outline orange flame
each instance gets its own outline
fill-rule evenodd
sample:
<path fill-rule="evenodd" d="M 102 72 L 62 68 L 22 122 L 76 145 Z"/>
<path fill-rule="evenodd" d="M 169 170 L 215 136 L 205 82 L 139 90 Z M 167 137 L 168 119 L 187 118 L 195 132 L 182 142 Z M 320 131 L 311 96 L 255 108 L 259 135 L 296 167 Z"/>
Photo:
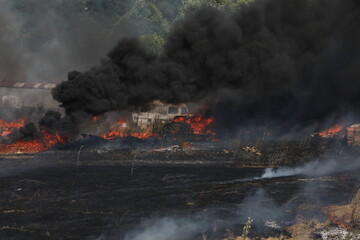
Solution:
<path fill-rule="evenodd" d="M 23 119 L 17 120 L 19 121 L 8 122 L 4 120 L 0 119 L 0 130 L 2 130 L 0 136 L 3 137 L 9 134 L 15 129 L 19 129 L 19 128 L 24 126 L 25 124 L 25 120 Z"/>
<path fill-rule="evenodd" d="M 0 154 L 29 153 L 36 153 L 48 150 L 49 149 L 59 143 L 66 143 L 66 137 L 60 136 L 57 132 L 53 135 L 42 129 L 41 134 L 37 139 L 31 140 L 22 140 L 24 139 L 19 140 L 14 143 L 10 144 L 0 144 Z M 25 125 L 25 119 L 21 119 L 16 121 L 10 122 L 0 119 L 0 130 L 2 130 L 0 137 L 6 136 L 13 132 L 15 129 L 19 129 Z"/>
<path fill-rule="evenodd" d="M 33 140 L 28 141 L 24 140 L 20 140 L 12 144 L 0 144 L 0 154 L 4 154 L 25 153 L 37 153 L 45 151 L 51 148 L 57 144 L 59 143 L 63 144 L 67 142 L 67 138 L 63 136 L 60 136 L 58 132 L 54 133 L 56 134 L 51 134 L 44 130 L 41 131 L 41 135 L 40 137 Z"/>
<path fill-rule="evenodd" d="M 103 139 L 107 140 L 111 140 L 118 137 L 125 137 L 127 136 L 126 132 L 125 134 L 126 128 L 120 127 L 116 127 L 118 128 L 112 128 L 114 129 L 109 132 L 110 133 L 100 135 Z"/>
<path fill-rule="evenodd" d="M 327 130 L 324 131 L 319 133 L 320 136 L 323 137 L 331 137 L 335 135 L 344 129 L 344 125 L 340 124 L 337 124 L 333 126 Z"/>
<path fill-rule="evenodd" d="M 133 137 L 141 139 L 146 139 L 153 136 L 155 137 L 159 137 L 154 133 L 152 132 L 150 128 L 147 128 L 145 131 L 141 132 L 136 132 L 129 134 Z"/>
<path fill-rule="evenodd" d="M 349 230 L 350 228 L 350 224 L 347 223 L 344 218 L 346 217 L 342 216 L 344 217 L 339 217 L 337 216 L 333 213 L 328 213 L 327 220 L 327 221 L 336 225 L 344 229 Z"/>
<path fill-rule="evenodd" d="M 198 116 L 186 117 L 188 116 L 179 116 L 175 118 L 174 118 L 173 122 L 184 122 L 188 124 L 192 130 L 193 134 L 202 135 L 216 135 L 216 133 L 211 130 L 210 127 L 214 122 L 214 118 L 210 117 Z"/>
<path fill-rule="evenodd" d="M 195 116 L 191 118 L 190 117 L 190 121 L 188 121 L 188 123 L 192 129 L 194 134 L 205 135 L 217 135 L 213 131 L 209 129 L 209 126 L 213 124 L 214 122 L 214 118 L 211 118 L 199 116 Z"/>
<path fill-rule="evenodd" d="M 117 138 L 117 137 L 122 138 L 130 136 L 141 139 L 145 139 L 153 136 L 158 137 L 160 137 L 158 135 L 152 132 L 150 128 L 145 129 L 144 131 L 136 132 L 129 132 L 129 129 L 127 128 L 128 124 L 127 123 L 124 119 L 120 119 L 119 121 L 115 122 L 111 128 L 111 130 L 109 133 L 100 135 L 103 139 L 107 140 L 111 140 Z"/>

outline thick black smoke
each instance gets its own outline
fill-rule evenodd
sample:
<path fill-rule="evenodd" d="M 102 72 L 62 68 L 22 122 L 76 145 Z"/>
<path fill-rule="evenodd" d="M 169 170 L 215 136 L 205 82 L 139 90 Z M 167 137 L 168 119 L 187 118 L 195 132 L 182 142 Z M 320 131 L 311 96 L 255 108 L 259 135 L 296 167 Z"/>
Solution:
<path fill-rule="evenodd" d="M 150 53 L 135 39 L 122 39 L 101 64 L 83 73 L 75 72 L 69 73 L 69 78 L 53 91 L 53 96 L 65 109 L 69 116 L 97 115 L 114 110 L 130 110 L 145 106 L 151 101 L 157 99 L 169 103 L 195 102 L 209 95 L 214 96 L 214 107 L 218 122 L 229 127 L 244 124 L 280 124 L 285 130 L 289 126 L 304 127 L 347 112 L 356 112 L 360 103 L 360 3 L 356 0 L 256 0 L 231 15 L 206 6 L 175 25 L 168 37 L 164 52 L 159 56 Z"/>

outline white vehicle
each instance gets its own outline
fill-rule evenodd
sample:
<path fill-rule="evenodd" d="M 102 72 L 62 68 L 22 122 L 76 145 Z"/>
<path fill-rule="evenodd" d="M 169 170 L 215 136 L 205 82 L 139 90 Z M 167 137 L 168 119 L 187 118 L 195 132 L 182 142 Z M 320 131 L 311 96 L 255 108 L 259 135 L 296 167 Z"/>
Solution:
<path fill-rule="evenodd" d="M 150 104 L 150 108 L 148 111 L 144 112 L 141 111 L 132 113 L 132 119 L 133 123 L 134 123 L 143 129 L 149 128 L 151 126 L 155 123 L 166 123 L 172 120 L 175 116 L 182 115 L 189 115 L 189 111 L 186 105 L 184 104 L 166 104 L 159 101 L 155 101 Z"/>

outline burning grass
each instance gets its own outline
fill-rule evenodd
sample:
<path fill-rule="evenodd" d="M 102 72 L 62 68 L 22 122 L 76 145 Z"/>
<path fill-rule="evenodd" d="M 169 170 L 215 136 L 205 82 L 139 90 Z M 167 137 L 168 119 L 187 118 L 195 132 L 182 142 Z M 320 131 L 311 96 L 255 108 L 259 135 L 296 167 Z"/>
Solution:
<path fill-rule="evenodd" d="M 301 165 L 310 160 L 321 156 L 331 144 L 342 145 L 341 138 L 333 137 L 309 136 L 301 139 L 285 138 L 278 138 L 274 139 L 267 129 L 261 129 L 261 134 L 249 133 L 239 135 L 235 138 L 220 140 L 213 130 L 215 120 L 211 117 L 194 115 L 175 117 L 170 123 L 162 124 L 160 128 L 154 126 L 143 129 L 125 118 L 119 117 L 113 122 L 102 117 L 94 117 L 88 120 L 94 125 L 98 136 L 84 135 L 77 139 L 65 137 L 56 132 L 51 133 L 45 129 L 39 130 L 39 134 L 30 139 L 20 138 L 10 144 L 0 143 L 0 154 L 32 154 L 42 152 L 50 149 L 82 151 L 77 157 L 79 163 L 87 159 L 101 159 L 101 161 L 115 161 L 125 163 L 136 161 L 151 164 L 181 162 L 195 164 L 199 163 L 220 164 L 247 167 L 271 167 Z M 26 121 L 22 119 L 14 122 L 2 121 L 0 127 L 5 138 L 24 127 Z M 337 132 L 331 128 L 325 132 L 329 134 Z M 104 128 L 106 121 L 108 126 Z M 339 152 L 343 150 L 341 145 Z"/>
<path fill-rule="evenodd" d="M 120 117 L 117 121 L 110 123 L 111 120 L 101 117 L 93 117 L 84 123 L 86 129 L 92 131 L 94 136 L 98 136 L 107 141 L 130 138 L 141 140 L 145 140 L 151 138 L 160 139 L 163 141 L 174 141 L 182 145 L 186 145 L 185 141 L 191 140 L 194 141 L 208 141 L 208 137 L 216 135 L 211 129 L 215 119 L 196 115 L 197 116 L 184 116 L 176 118 L 172 121 L 167 123 L 155 123 L 145 128 L 143 128 L 133 122 L 128 120 L 124 117 Z M 0 120 L 0 135 L 1 139 L 0 154 L 5 154 L 34 153 L 43 152 L 59 144 L 65 144 L 69 138 L 62 135 L 57 131 L 53 130 L 50 126 L 35 126 L 35 124 L 26 124 L 26 120 L 24 118 L 14 121 L 10 121 Z M 25 136 L 30 132 L 26 128 L 30 126 L 31 137 Z M 72 141 L 76 140 L 79 136 L 71 136 Z M 49 133 L 54 131 L 54 134 Z"/>
<path fill-rule="evenodd" d="M 0 132 L 0 136 L 3 137 L 9 135 L 14 129 L 18 129 L 24 126 L 25 124 L 25 120 L 26 119 L 22 118 L 16 121 L 9 122 L 2 119 L 0 119 L 0 130 L 1 128 L 2 132 Z"/>
<path fill-rule="evenodd" d="M 324 209 L 325 212 L 327 212 L 328 216 L 327 220 L 328 224 L 334 224 L 338 226 L 347 230 L 349 230 L 355 228 L 360 228 L 360 189 L 354 196 L 350 203 L 346 205 L 340 206 L 331 206 Z"/>
<path fill-rule="evenodd" d="M 59 135 L 59 133 L 51 134 L 49 132 L 45 131 L 41 131 L 41 135 L 37 138 L 32 140 L 19 140 L 14 143 L 10 144 L 0 144 L 0 154 L 22 154 L 37 153 L 45 151 L 53 147 L 58 144 L 63 144 L 66 142 L 66 138 L 62 136 Z"/>
<path fill-rule="evenodd" d="M 334 136 L 343 130 L 344 130 L 345 126 L 342 124 L 337 124 L 328 129 L 319 133 L 320 136 L 323 137 L 332 137 Z"/>
<path fill-rule="evenodd" d="M 28 139 L 24 138 L 19 138 L 11 141 L 12 136 L 11 135 L 25 127 L 25 119 L 21 118 L 20 120 L 12 121 L 6 121 L 0 119 L 0 136 L 5 139 L 9 138 L 8 139 L 12 143 L 0 143 L 0 154 L 20 154 L 37 153 L 45 151 L 53 147 L 58 144 L 62 144 L 66 143 L 67 139 L 66 137 L 62 136 L 57 132 L 52 134 L 45 130 L 41 130 L 39 134 L 37 134 L 35 138 Z"/>
<path fill-rule="evenodd" d="M 344 240 L 351 240 L 360 239 L 360 191 L 359 189 L 348 205 L 338 206 L 332 206 L 324 208 L 324 211 L 328 214 L 328 218 L 325 223 L 315 219 L 309 219 L 297 218 L 296 223 L 286 228 L 286 230 L 291 236 L 287 236 L 281 235 L 277 237 L 262 238 L 258 237 L 253 238 L 241 236 L 236 237 L 234 235 L 223 240 L 249 240 L 253 239 L 270 240 L 305 240 L 316 239 L 331 240 L 335 239 Z"/>

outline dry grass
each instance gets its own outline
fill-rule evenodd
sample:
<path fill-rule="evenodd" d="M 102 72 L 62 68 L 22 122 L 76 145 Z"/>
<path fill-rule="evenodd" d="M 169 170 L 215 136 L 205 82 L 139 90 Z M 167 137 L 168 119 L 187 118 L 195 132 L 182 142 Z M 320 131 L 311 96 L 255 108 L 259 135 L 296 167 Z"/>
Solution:
<path fill-rule="evenodd" d="M 298 219 L 297 221 L 298 223 L 291 226 L 286 229 L 291 235 L 290 238 L 285 236 L 264 238 L 261 238 L 261 240 L 305 240 L 312 239 L 312 235 L 316 230 L 323 229 L 330 224 L 336 224 L 341 227 L 345 228 L 354 227 L 359 227 L 360 223 L 360 188 L 353 197 L 351 201 L 348 205 L 340 206 L 331 206 L 323 209 L 324 211 L 330 215 L 329 219 L 327 223 L 322 223 L 317 220 L 306 220 Z M 250 238 L 246 238 L 233 236 L 222 240 L 250 240 Z M 308 205 L 304 207 L 309 207 Z"/>
<path fill-rule="evenodd" d="M 238 237 L 230 237 L 223 239 L 224 240 L 250 240 L 250 238 Z"/>
<path fill-rule="evenodd" d="M 323 208 L 324 212 L 328 214 L 328 224 L 335 224 L 346 229 L 348 229 L 354 227 L 359 227 L 360 223 L 360 190 L 358 190 L 358 191 L 354 196 L 349 204 L 341 206 L 330 206 L 326 208 Z"/>
<path fill-rule="evenodd" d="M 321 223 L 315 220 L 305 222 L 301 221 L 300 222 L 286 229 L 290 233 L 291 233 L 292 237 L 288 237 L 284 236 L 275 237 L 261 238 L 261 240 L 307 240 L 311 239 L 311 234 L 317 229 L 324 227 L 324 224 Z M 229 238 L 223 240 L 250 240 L 250 238 L 235 237 L 233 238 Z"/>
<path fill-rule="evenodd" d="M 287 238 L 290 240 L 300 240 L 311 239 L 311 234 L 317 229 L 324 227 L 324 224 L 323 224 L 316 220 L 313 220 L 309 221 L 305 221 L 307 222 L 298 221 L 300 222 L 291 226 L 287 229 L 289 233 L 291 233 L 292 238 Z"/>
<path fill-rule="evenodd" d="M 355 196 L 354 196 L 350 205 L 351 205 L 351 219 L 353 223 L 355 223 L 360 224 L 360 189 Z"/>

